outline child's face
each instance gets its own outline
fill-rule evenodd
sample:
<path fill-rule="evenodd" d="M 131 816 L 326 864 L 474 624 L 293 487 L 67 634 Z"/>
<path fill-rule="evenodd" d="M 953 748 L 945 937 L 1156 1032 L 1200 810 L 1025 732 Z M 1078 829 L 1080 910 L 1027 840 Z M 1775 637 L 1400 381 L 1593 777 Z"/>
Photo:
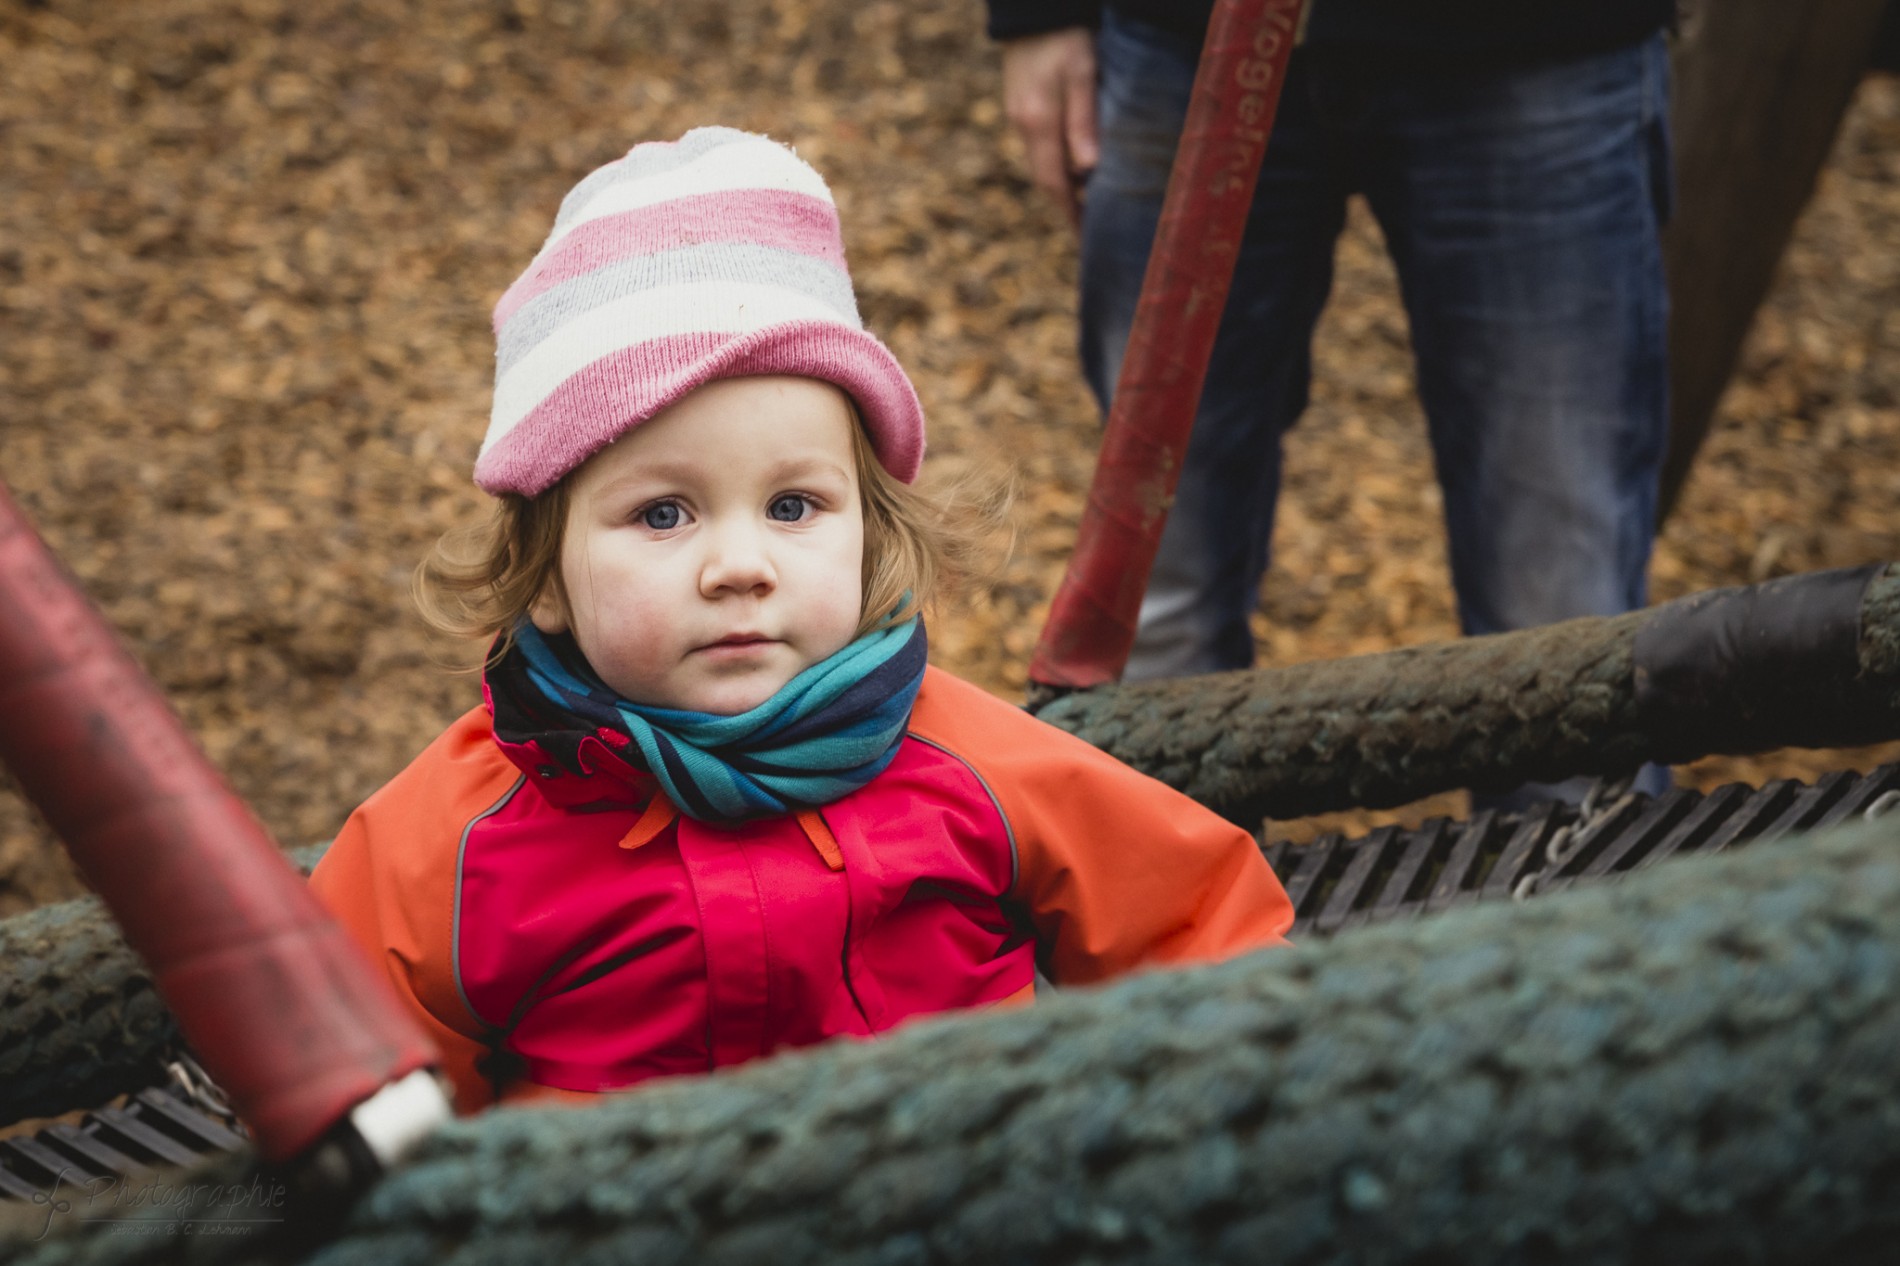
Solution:
<path fill-rule="evenodd" d="M 827 383 L 797 377 L 751 377 L 717 381 L 696 391 L 591 458 L 574 479 L 560 561 L 569 607 L 565 613 L 549 587 L 530 614 L 542 632 L 570 631 L 596 673 L 623 697 L 644 704 L 723 715 L 741 713 L 765 701 L 799 672 L 852 642 L 860 618 L 863 520 L 850 431 L 855 422 L 842 392 Z"/>

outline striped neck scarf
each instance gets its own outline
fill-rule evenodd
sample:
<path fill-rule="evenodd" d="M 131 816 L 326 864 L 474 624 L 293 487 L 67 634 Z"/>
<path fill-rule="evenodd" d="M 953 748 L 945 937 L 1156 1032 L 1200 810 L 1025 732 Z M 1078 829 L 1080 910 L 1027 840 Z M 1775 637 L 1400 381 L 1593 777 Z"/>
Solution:
<path fill-rule="evenodd" d="M 836 653 L 802 671 L 765 702 L 742 714 L 725 716 L 647 706 L 621 698 L 599 679 L 568 635 L 546 637 L 524 620 L 510 649 L 488 669 L 486 677 L 498 738 L 507 743 L 532 743 L 571 772 L 584 775 L 579 744 L 596 736 L 629 765 L 650 773 L 681 812 L 699 821 L 730 824 L 826 805 L 871 781 L 895 759 L 926 665 L 926 639 L 921 618 L 865 634 Z"/>

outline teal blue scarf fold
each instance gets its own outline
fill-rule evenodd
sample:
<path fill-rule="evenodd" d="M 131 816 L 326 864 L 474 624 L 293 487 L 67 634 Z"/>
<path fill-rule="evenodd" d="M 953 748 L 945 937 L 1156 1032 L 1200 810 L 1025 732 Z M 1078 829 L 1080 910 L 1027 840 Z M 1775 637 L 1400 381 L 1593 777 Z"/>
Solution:
<path fill-rule="evenodd" d="M 702 822 L 735 823 L 827 804 L 869 782 L 895 758 L 926 666 L 927 644 L 921 619 L 870 632 L 794 677 L 771 698 L 743 714 L 724 716 L 646 706 L 619 697 L 596 676 L 568 637 L 547 638 L 526 621 L 516 632 L 514 644 L 487 672 L 497 737 L 506 743 L 529 743 L 578 774 L 580 740 L 595 735 L 657 779 L 680 811 Z"/>

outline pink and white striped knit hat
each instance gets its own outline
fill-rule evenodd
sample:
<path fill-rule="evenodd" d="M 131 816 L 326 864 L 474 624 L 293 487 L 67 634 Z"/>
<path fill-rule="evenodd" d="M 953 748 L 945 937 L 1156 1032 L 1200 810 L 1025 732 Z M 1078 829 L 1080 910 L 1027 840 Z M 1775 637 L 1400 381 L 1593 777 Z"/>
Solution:
<path fill-rule="evenodd" d="M 565 198 L 546 244 L 494 308 L 497 366 L 491 421 L 474 470 L 483 490 L 536 496 L 618 437 L 711 380 L 772 373 L 811 377 L 835 384 L 853 397 L 883 467 L 905 483 L 915 479 L 925 450 L 922 412 L 914 388 L 889 349 L 863 329 L 844 256 L 837 210 L 823 178 L 789 149 L 764 137 L 725 128 L 699 128 L 672 143 L 644 143 L 583 179 Z"/>

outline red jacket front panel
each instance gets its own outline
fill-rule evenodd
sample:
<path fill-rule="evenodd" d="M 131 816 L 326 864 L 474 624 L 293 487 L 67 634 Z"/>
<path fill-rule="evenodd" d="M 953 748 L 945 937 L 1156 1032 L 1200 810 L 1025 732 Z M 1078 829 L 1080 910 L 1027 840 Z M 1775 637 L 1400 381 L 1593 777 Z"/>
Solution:
<path fill-rule="evenodd" d="M 457 976 L 471 1012 L 524 1063 L 530 1081 L 572 1090 L 608 1090 L 658 1075 L 703 1071 L 837 1035 L 869 1035 L 913 1015 L 998 1001 L 1032 985 L 1033 941 L 1006 918 L 1001 902 L 1014 877 L 1007 833 L 981 782 L 954 757 L 912 738 L 880 778 L 822 811 L 845 864 L 834 871 L 794 817 L 723 829 L 680 817 L 637 848 L 619 847 L 646 806 L 613 800 L 578 809 L 553 805 L 530 776 L 468 828 L 461 854 L 454 932 Z"/>

